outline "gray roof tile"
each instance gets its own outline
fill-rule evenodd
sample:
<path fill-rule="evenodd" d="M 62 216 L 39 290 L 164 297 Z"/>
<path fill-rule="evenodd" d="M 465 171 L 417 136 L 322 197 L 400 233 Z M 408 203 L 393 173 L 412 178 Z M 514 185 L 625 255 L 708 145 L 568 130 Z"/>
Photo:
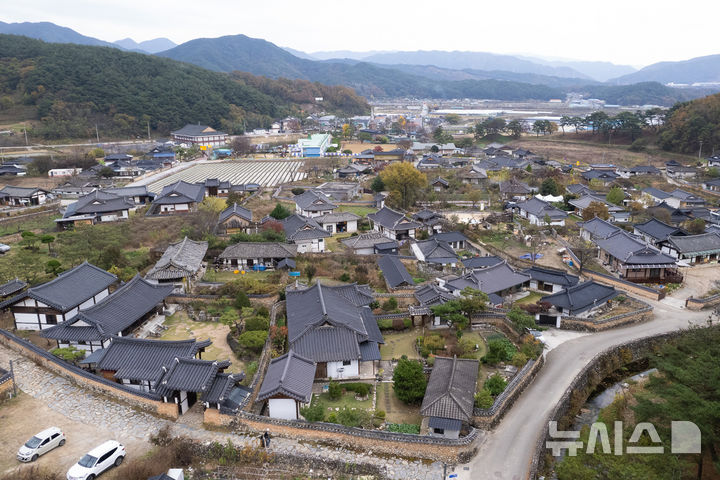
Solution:
<path fill-rule="evenodd" d="M 297 245 L 281 243 L 259 242 L 241 242 L 229 246 L 220 254 L 218 258 L 223 259 L 269 258 L 277 259 L 294 258 L 297 252 Z"/>
<path fill-rule="evenodd" d="M 465 359 L 441 357 L 436 357 L 420 410 L 421 415 L 425 416 L 459 420 L 465 422 L 469 422 L 473 415 L 474 403 L 474 397 L 479 367 L 479 361 L 472 359 Z"/>
<path fill-rule="evenodd" d="M 307 403 L 311 400 L 313 382 L 316 370 L 316 363 L 312 360 L 299 355 L 291 349 L 287 354 L 273 359 L 268 366 L 264 379 L 259 391 L 257 399 L 262 401 L 277 395 L 287 396 L 303 403 Z"/>
<path fill-rule="evenodd" d="M 597 305 L 601 305 L 618 295 L 620 293 L 613 287 L 600 284 L 593 281 L 587 281 L 565 289 L 562 291 L 541 298 L 541 302 L 547 302 L 557 307 L 561 307 L 572 315 L 578 314 L 590 309 Z"/>
<path fill-rule="evenodd" d="M 146 278 L 159 280 L 178 279 L 191 276 L 200 270 L 203 258 L 208 248 L 208 242 L 204 241 L 193 241 L 186 236 L 182 241 L 169 245 L 160 259 L 147 274 Z"/>
<path fill-rule="evenodd" d="M 390 288 L 395 288 L 404 284 L 410 286 L 414 285 L 415 283 L 412 277 L 409 273 L 404 265 L 397 256 L 387 255 L 383 255 L 378 258 L 377 262 L 379 267 L 382 272 L 384 277 Z"/>

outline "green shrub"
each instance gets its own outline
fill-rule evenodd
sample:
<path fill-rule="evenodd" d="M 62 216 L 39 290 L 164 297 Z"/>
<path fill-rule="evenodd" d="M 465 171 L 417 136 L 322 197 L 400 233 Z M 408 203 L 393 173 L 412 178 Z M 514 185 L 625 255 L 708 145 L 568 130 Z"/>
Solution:
<path fill-rule="evenodd" d="M 487 409 L 491 408 L 494 402 L 493 397 L 491 393 L 487 388 L 483 388 L 481 391 L 475 394 L 475 407 L 483 409 Z"/>
<path fill-rule="evenodd" d="M 248 364 L 247 364 L 245 372 L 246 378 L 250 378 L 251 379 L 251 381 L 258 369 L 258 362 L 256 361 L 252 361 Z"/>
<path fill-rule="evenodd" d="M 378 327 L 382 330 L 388 330 L 392 328 L 393 324 L 392 319 L 377 319 Z"/>
<path fill-rule="evenodd" d="M 512 365 L 518 368 L 522 368 L 528 361 L 528 356 L 521 352 L 516 352 L 513 356 L 511 361 Z"/>
<path fill-rule="evenodd" d="M 291 189 L 291 191 L 293 194 L 294 195 L 299 195 L 305 192 L 305 189 L 301 187 L 295 187 Z"/>
<path fill-rule="evenodd" d="M 386 412 L 383 410 L 376 410 L 374 414 L 375 417 L 384 420 L 386 417 Z"/>
<path fill-rule="evenodd" d="M 342 282 L 349 282 L 351 278 L 349 274 L 346 272 L 339 277 L 339 280 Z"/>
<path fill-rule="evenodd" d="M 339 423 L 338 420 L 336 412 L 331 412 L 328 416 L 326 421 L 330 423 Z"/>
<path fill-rule="evenodd" d="M 356 383 L 346 383 L 341 385 L 346 391 L 350 392 L 354 392 L 357 396 L 364 397 L 368 396 L 372 389 L 370 384 L 358 382 Z"/>
<path fill-rule="evenodd" d="M 286 319 L 284 315 L 277 315 L 276 318 L 276 326 L 281 327 L 286 326 Z"/>
<path fill-rule="evenodd" d="M 508 361 L 512 358 L 516 351 L 515 347 L 507 338 L 503 337 L 501 338 L 494 338 L 488 341 L 488 351 L 482 360 L 487 363 L 494 365 L 503 362 Z"/>
<path fill-rule="evenodd" d="M 433 356 L 429 355 L 426 360 L 427 365 L 431 367 L 433 367 L 435 362 L 435 356 Z"/>
<path fill-rule="evenodd" d="M 353 410 L 345 407 L 337 412 L 337 421 L 342 425 L 350 427 L 372 428 L 372 417 L 366 410 L 358 409 Z"/>
<path fill-rule="evenodd" d="M 256 331 L 247 331 L 243 333 L 238 337 L 238 341 L 240 345 L 246 348 L 255 352 L 259 352 L 262 350 L 266 340 L 268 336 L 268 330 L 262 331 L 258 330 Z"/>
<path fill-rule="evenodd" d="M 73 363 L 82 359 L 85 357 L 85 350 L 80 350 L 73 346 L 58 348 L 53 349 L 50 353 L 57 357 L 62 359 L 68 362 Z"/>
<path fill-rule="evenodd" d="M 537 328 L 537 326 L 534 317 L 518 307 L 513 307 L 510 312 L 507 313 L 507 318 L 512 321 L 514 325 L 520 329 L 529 328 Z"/>
<path fill-rule="evenodd" d="M 404 318 L 403 321 L 404 326 L 407 330 L 407 328 L 411 328 L 412 324 L 412 320 L 409 318 Z"/>
<path fill-rule="evenodd" d="M 245 320 L 245 331 L 267 331 L 269 328 L 269 319 L 265 317 L 258 316 L 254 316 Z"/>
<path fill-rule="evenodd" d="M 328 391 L 329 396 L 331 400 L 338 400 L 342 395 L 342 388 L 340 384 L 334 381 L 330 381 Z"/>
<path fill-rule="evenodd" d="M 498 373 L 495 373 L 486 380 L 484 384 L 484 389 L 487 389 L 494 396 L 496 396 L 504 391 L 507 385 L 507 381 Z"/>
<path fill-rule="evenodd" d="M 420 434 L 420 426 L 415 424 L 402 424 L 388 423 L 386 426 L 386 430 L 392 432 L 398 433 L 413 434 Z"/>
<path fill-rule="evenodd" d="M 251 305 L 250 301 L 246 293 L 242 291 L 241 291 L 236 294 L 235 299 L 235 307 L 240 310 L 244 307 L 250 307 Z"/>
<path fill-rule="evenodd" d="M 403 355 L 396 367 L 393 374 L 394 390 L 398 398 L 405 403 L 410 404 L 418 403 L 423 399 L 427 385 L 427 379 L 424 373 L 422 364 L 419 361 L 409 360 Z"/>
<path fill-rule="evenodd" d="M 382 304 L 382 309 L 387 312 L 394 311 L 398 306 L 398 302 L 393 296 L 386 301 Z"/>
<path fill-rule="evenodd" d="M 300 413 L 307 421 L 312 422 L 321 422 L 324 420 L 325 412 L 324 407 L 321 403 L 313 401 L 309 406 L 300 409 Z"/>

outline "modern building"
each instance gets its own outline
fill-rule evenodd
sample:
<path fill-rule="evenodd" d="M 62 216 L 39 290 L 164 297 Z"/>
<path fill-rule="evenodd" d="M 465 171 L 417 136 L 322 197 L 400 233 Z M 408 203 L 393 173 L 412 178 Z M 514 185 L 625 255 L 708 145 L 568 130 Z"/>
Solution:
<path fill-rule="evenodd" d="M 187 144 L 197 145 L 202 149 L 213 148 L 226 145 L 228 141 L 228 134 L 220 132 L 206 125 L 188 124 L 179 130 L 171 132 L 171 136 L 175 142 Z"/>
<path fill-rule="evenodd" d="M 318 133 L 320 134 L 313 134 L 306 138 L 298 140 L 298 145 L 302 157 L 323 157 L 325 154 L 331 143 L 332 138 L 330 134 Z"/>

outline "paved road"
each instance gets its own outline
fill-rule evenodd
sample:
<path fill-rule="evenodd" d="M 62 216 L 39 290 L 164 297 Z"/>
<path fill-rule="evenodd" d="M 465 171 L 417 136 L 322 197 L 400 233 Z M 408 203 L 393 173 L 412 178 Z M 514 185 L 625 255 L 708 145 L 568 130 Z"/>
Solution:
<path fill-rule="evenodd" d="M 537 440 L 546 427 L 546 419 L 568 386 L 586 364 L 598 353 L 610 347 L 635 339 L 658 334 L 687 327 L 690 323 L 695 324 L 704 323 L 709 312 L 696 312 L 676 308 L 666 303 L 650 302 L 654 308 L 655 319 L 645 323 L 574 338 L 559 345 L 546 354 L 546 362 L 538 376 L 520 397 L 495 430 L 488 432 L 476 455 L 465 470 L 461 467 L 457 473 L 460 480 L 480 479 L 507 480 L 523 480 L 528 477 L 530 463 Z"/>

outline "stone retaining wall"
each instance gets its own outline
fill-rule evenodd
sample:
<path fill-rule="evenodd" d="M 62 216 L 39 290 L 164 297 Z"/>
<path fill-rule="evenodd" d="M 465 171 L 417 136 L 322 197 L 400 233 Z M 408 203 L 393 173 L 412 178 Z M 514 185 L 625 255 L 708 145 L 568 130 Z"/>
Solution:
<path fill-rule="evenodd" d="M 600 382 L 610 374 L 628 363 L 647 357 L 648 353 L 665 343 L 684 334 L 682 330 L 654 336 L 638 339 L 607 349 L 595 356 L 593 360 L 584 367 L 567 388 L 555 407 L 548 416 L 547 421 L 558 421 L 558 430 L 566 430 L 571 423 L 578 409 L 583 405 Z M 549 438 L 549 431 L 545 429 L 539 436 L 531 462 L 529 478 L 534 480 L 540 478 L 548 464 L 550 451 L 546 447 L 546 442 Z"/>
<path fill-rule="evenodd" d="M 156 396 L 132 389 L 90 373 L 55 357 L 47 352 L 5 330 L 0 330 L 0 343 L 18 352 L 27 358 L 58 375 L 69 379 L 79 385 L 99 393 L 113 397 L 113 398 L 166 418 L 177 419 L 179 415 L 177 405 L 173 403 L 165 403 Z"/>
<path fill-rule="evenodd" d="M 468 436 L 457 439 L 448 439 L 436 437 L 396 433 L 347 427 L 340 425 L 315 422 L 279 420 L 241 412 L 232 423 L 232 428 L 244 433 L 251 432 L 258 435 L 267 430 L 274 436 L 278 436 L 301 440 L 315 441 L 366 452 L 370 452 L 410 458 L 422 458 L 430 460 L 438 460 L 451 463 L 465 463 L 474 455 L 479 431 L 474 428 Z"/>
<path fill-rule="evenodd" d="M 696 298 L 690 297 L 686 299 L 685 305 L 687 309 L 694 310 L 701 310 L 705 308 L 709 308 L 720 304 L 720 294 L 718 294 L 705 298 Z"/>
<path fill-rule="evenodd" d="M 610 285 L 627 292 L 647 298 L 658 301 L 665 297 L 665 292 L 656 290 L 652 288 L 620 279 L 612 276 L 585 269 L 582 271 L 582 275 L 603 284 Z"/>
<path fill-rule="evenodd" d="M 627 302 L 637 303 L 637 309 L 627 313 L 601 319 L 584 318 L 574 317 L 562 317 L 560 328 L 571 330 L 595 332 L 650 320 L 653 315 L 653 308 L 648 304 L 637 299 L 627 298 Z"/>
<path fill-rule="evenodd" d="M 544 364 L 544 356 L 541 355 L 536 361 L 531 360 L 515 375 L 506 388 L 495 400 L 492 407 L 488 409 L 474 408 L 472 425 L 479 428 L 489 429 L 494 428 L 499 422 L 509 408 L 514 404 L 516 400 L 525 389 L 532 381 Z"/>

